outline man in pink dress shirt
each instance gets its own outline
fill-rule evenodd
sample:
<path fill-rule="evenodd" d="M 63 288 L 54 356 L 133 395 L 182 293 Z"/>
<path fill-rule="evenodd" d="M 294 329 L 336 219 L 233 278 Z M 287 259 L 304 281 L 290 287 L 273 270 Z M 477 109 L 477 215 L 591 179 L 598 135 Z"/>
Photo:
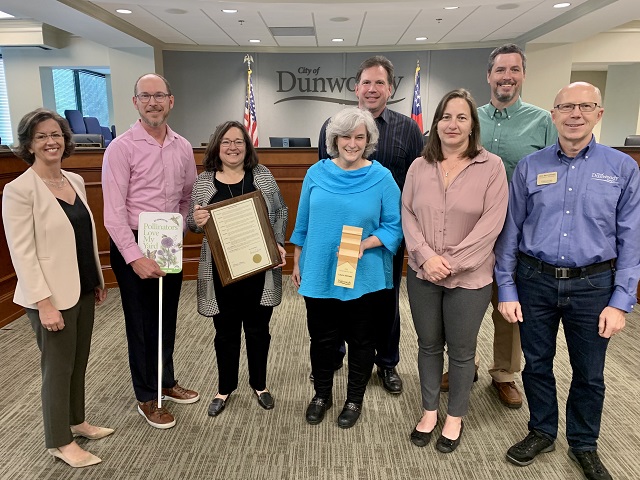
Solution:
<path fill-rule="evenodd" d="M 157 401 L 158 315 L 158 278 L 163 276 L 163 321 L 162 344 L 163 355 L 162 400 L 185 404 L 199 401 L 199 393 L 180 387 L 174 377 L 173 359 L 178 305 L 183 273 L 165 274 L 154 260 L 145 257 L 137 244 L 138 215 L 143 211 L 176 212 L 186 217 L 193 184 L 196 178 L 196 169 L 192 146 L 188 141 L 171 130 L 166 122 L 174 103 L 169 83 L 159 74 L 147 74 L 140 77 L 134 87 L 133 103 L 141 118 L 128 130 L 111 142 L 104 154 L 102 177 L 104 204 L 104 222 L 111 239 L 111 266 L 120 287 L 128 344 L 130 369 L 139 412 L 152 427 L 163 429 L 175 426 L 175 417 L 164 407 L 158 408 Z"/>

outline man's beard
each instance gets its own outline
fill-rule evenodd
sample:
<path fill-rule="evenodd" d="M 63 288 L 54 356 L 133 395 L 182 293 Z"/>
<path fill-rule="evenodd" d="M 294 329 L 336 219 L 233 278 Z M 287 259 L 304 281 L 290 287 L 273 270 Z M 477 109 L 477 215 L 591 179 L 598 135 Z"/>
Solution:
<path fill-rule="evenodd" d="M 167 111 L 162 117 L 161 119 L 157 121 L 153 121 L 149 119 L 146 115 L 140 115 L 141 120 L 148 125 L 155 128 L 160 126 L 165 123 L 166 120 L 169 115 L 169 111 Z M 149 112 L 152 113 L 154 112 Z"/>
<path fill-rule="evenodd" d="M 518 88 L 514 88 L 512 93 L 510 94 L 503 94 L 499 93 L 499 87 L 497 87 L 494 91 L 495 98 L 500 102 L 503 103 L 508 103 L 515 98 L 520 95 L 520 89 Z"/>

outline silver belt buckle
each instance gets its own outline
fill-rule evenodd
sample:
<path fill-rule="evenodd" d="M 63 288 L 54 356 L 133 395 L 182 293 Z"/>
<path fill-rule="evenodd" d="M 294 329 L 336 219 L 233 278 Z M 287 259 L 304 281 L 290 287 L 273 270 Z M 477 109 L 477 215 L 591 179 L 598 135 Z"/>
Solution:
<path fill-rule="evenodd" d="M 558 279 L 569 279 L 570 277 L 569 278 L 570 269 L 565 267 L 556 267 L 555 272 L 555 278 Z"/>

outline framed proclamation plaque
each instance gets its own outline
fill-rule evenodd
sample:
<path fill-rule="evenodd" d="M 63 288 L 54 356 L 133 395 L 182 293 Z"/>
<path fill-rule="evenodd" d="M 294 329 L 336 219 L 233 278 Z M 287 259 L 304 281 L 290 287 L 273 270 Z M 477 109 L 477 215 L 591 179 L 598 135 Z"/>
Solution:
<path fill-rule="evenodd" d="M 227 285 L 260 272 L 270 269 L 282 263 L 272 227 L 269 220 L 267 207 L 260 190 L 249 193 L 203 207 L 210 212 L 210 217 L 204 227 L 205 234 L 217 269 L 223 286 Z"/>

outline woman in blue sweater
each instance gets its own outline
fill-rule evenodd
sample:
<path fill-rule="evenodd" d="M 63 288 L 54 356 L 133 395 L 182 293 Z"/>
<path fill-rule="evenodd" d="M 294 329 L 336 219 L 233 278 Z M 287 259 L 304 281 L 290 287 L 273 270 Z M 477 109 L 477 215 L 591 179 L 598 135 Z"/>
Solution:
<path fill-rule="evenodd" d="M 379 134 L 373 118 L 368 111 L 353 107 L 342 110 L 332 118 L 327 128 L 326 145 L 331 159 L 322 160 L 310 167 L 305 177 L 300 198 L 295 228 L 290 240 L 295 246 L 292 279 L 306 303 L 308 328 L 311 338 L 310 352 L 315 393 L 306 411 L 306 421 L 311 424 L 319 424 L 332 404 L 333 362 L 334 353 L 344 340 L 349 344 L 347 400 L 337 422 L 341 428 L 351 428 L 360 416 L 365 389 L 373 367 L 375 351 L 375 332 L 380 314 L 393 299 L 392 259 L 402 239 L 400 215 L 400 192 L 389 170 L 376 161 L 366 159 L 375 149 Z M 363 228 L 354 288 L 334 286 L 337 263 L 337 253 L 344 225 Z"/>

